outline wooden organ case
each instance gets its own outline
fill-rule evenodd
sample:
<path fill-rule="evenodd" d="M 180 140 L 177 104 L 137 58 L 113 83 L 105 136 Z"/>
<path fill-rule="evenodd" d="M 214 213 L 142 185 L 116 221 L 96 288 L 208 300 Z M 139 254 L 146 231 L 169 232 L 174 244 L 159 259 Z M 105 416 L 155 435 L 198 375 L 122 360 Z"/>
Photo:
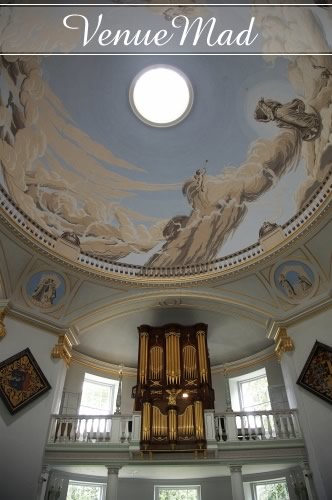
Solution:
<path fill-rule="evenodd" d="M 198 324 L 191 326 L 184 326 L 177 324 L 168 324 L 162 327 L 153 327 L 145 325 L 138 327 L 139 337 L 139 354 L 137 378 L 137 384 L 133 389 L 133 396 L 135 400 L 135 411 L 141 411 L 142 419 L 140 448 L 144 451 L 172 450 L 177 451 L 204 450 L 206 446 L 204 423 L 204 409 L 214 409 L 214 392 L 211 386 L 211 377 L 210 364 L 207 346 L 207 324 Z"/>

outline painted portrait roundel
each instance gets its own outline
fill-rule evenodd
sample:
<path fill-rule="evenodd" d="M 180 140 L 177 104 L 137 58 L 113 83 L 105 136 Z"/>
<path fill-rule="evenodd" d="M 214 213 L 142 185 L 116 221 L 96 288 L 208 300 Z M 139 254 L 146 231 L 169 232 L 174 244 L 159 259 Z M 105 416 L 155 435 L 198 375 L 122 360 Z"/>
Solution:
<path fill-rule="evenodd" d="M 49 309 L 54 308 L 59 305 L 64 297 L 66 289 L 65 280 L 59 273 L 52 271 L 40 271 L 33 274 L 28 280 L 25 287 L 25 293 L 30 303 L 41 309 Z"/>
<path fill-rule="evenodd" d="M 274 284 L 280 295 L 289 302 L 300 302 L 306 298 L 311 297 L 316 290 L 318 284 L 318 280 L 312 268 L 304 262 L 297 260 L 291 260 L 284 262 L 277 267 L 274 273 Z"/>

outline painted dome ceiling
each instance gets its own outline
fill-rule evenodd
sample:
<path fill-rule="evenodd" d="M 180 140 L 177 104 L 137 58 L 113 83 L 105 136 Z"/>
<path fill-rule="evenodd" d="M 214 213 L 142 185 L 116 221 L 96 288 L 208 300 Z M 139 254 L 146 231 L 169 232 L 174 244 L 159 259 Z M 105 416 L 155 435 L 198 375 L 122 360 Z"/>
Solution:
<path fill-rule="evenodd" d="M 0 80 L 1 182 L 15 203 L 34 221 L 57 237 L 66 232 L 74 232 L 79 238 L 82 251 L 115 261 L 159 267 L 181 266 L 207 262 L 242 249 L 258 241 L 259 230 L 265 221 L 283 224 L 304 206 L 326 176 L 331 165 L 332 65 L 331 56 L 276 57 L 269 61 L 262 56 L 126 56 L 54 56 L 34 58 L 2 58 Z M 139 120 L 130 107 L 129 88 L 136 75 L 145 68 L 158 64 L 170 65 L 181 70 L 191 82 L 194 93 L 193 107 L 185 120 L 171 127 L 161 128 L 149 126 Z"/>

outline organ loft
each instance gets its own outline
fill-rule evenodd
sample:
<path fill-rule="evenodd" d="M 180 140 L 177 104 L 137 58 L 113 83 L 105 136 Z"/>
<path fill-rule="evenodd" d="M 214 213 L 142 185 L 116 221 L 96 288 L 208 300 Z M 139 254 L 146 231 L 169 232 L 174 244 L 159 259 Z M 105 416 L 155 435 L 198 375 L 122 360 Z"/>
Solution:
<path fill-rule="evenodd" d="M 204 424 L 204 410 L 214 409 L 214 392 L 211 386 L 211 374 L 209 356 L 207 346 L 207 324 L 196 324 L 192 326 L 184 326 L 177 324 L 168 324 L 161 327 L 155 327 L 144 325 L 138 327 L 139 341 L 137 384 L 133 389 L 133 396 L 135 400 L 135 411 L 141 411 L 142 417 L 141 438 L 140 447 L 142 451 L 193 451 L 206 449 L 206 444 Z"/>

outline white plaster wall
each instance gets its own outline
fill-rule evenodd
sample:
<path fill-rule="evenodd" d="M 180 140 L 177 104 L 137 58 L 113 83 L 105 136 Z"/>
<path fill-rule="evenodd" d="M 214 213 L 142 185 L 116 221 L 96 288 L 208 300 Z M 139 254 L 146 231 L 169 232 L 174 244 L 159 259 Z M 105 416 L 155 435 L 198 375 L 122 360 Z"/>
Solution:
<path fill-rule="evenodd" d="M 326 344 L 332 347 L 332 335 L 331 331 L 332 317 L 332 311 L 329 310 L 288 328 L 288 335 L 294 340 L 295 350 L 284 355 L 282 361 L 282 367 L 284 374 L 288 398 L 292 406 L 298 406 L 300 423 L 303 431 L 309 456 L 310 466 L 313 472 L 317 492 L 318 500 L 332 500 L 332 476 L 331 471 L 332 449 L 332 434 L 331 430 L 332 418 L 332 405 L 319 398 L 296 384 L 298 378 L 316 340 Z"/>
<path fill-rule="evenodd" d="M 213 373 L 212 376 L 212 386 L 214 390 L 215 396 L 215 411 L 218 412 L 223 412 L 226 410 L 225 393 L 225 382 L 224 375 L 221 371 L 217 373 Z"/>
<path fill-rule="evenodd" d="M 0 500 L 35 500 L 41 471 L 44 449 L 48 435 L 50 413 L 58 408 L 66 370 L 63 360 L 56 360 L 51 358 L 51 352 L 58 339 L 55 335 L 13 318 L 7 316 L 5 320 L 7 336 L 0 341 L 0 362 L 29 347 L 33 355 L 50 384 L 52 389 L 31 403 L 15 415 L 11 415 L 1 400 L 0 403 Z"/>

